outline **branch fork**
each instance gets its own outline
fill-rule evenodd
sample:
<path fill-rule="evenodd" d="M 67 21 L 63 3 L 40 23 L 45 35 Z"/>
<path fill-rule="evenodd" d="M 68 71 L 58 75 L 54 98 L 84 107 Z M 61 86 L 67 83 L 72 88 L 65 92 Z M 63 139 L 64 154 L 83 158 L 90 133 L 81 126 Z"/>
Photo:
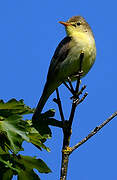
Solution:
<path fill-rule="evenodd" d="M 117 116 L 117 111 L 114 113 L 107 119 L 101 124 L 98 126 L 92 131 L 84 138 L 82 140 L 72 147 L 69 146 L 70 142 L 70 138 L 72 133 L 72 125 L 75 113 L 76 107 L 81 103 L 84 101 L 88 94 L 86 91 L 83 96 L 80 99 L 80 95 L 82 95 L 84 90 L 86 89 L 86 85 L 85 85 L 80 89 L 79 89 L 81 81 L 82 80 L 80 80 L 83 73 L 82 68 L 82 62 L 84 57 L 84 53 L 81 53 L 80 58 L 80 67 L 79 71 L 77 75 L 75 75 L 75 78 L 77 78 L 76 86 L 77 87 L 73 88 L 71 80 L 71 79 L 69 76 L 67 79 L 68 84 L 65 82 L 63 82 L 63 83 L 70 92 L 71 92 L 72 96 L 70 99 L 72 100 L 72 105 L 70 115 L 68 120 L 65 120 L 64 115 L 60 98 L 58 88 L 56 90 L 57 98 L 54 98 L 54 101 L 58 106 L 60 114 L 61 120 L 63 124 L 62 128 L 63 132 L 63 139 L 62 156 L 61 171 L 60 180 L 66 180 L 67 176 L 67 172 L 68 168 L 69 157 L 72 153 L 73 151 L 77 149 L 83 144 L 87 141 L 93 136 L 102 128 L 108 123 L 116 116 Z"/>

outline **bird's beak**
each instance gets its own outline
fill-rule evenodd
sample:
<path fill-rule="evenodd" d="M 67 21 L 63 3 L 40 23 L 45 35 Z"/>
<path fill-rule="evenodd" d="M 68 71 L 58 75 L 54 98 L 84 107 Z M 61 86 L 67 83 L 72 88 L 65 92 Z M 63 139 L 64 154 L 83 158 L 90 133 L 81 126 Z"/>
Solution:
<path fill-rule="evenodd" d="M 64 25 L 65 26 L 69 26 L 70 24 L 70 23 L 59 21 L 59 23 Z"/>

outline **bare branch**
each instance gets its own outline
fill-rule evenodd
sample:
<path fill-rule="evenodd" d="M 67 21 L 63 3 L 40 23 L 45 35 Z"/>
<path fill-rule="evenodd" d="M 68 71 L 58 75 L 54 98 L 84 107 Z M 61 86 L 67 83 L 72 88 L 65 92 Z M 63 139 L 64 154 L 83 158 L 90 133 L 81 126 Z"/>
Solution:
<path fill-rule="evenodd" d="M 74 94 L 74 90 L 72 90 L 66 82 L 63 82 L 63 83 L 72 94 Z"/>
<path fill-rule="evenodd" d="M 61 128 L 63 128 L 63 122 L 55 119 L 54 118 L 50 118 L 45 120 L 47 121 L 45 123 L 49 125 L 54 126 Z"/>
<path fill-rule="evenodd" d="M 87 96 L 88 94 L 86 91 L 84 95 L 78 102 L 78 104 L 82 103 Z"/>
<path fill-rule="evenodd" d="M 78 95 L 81 95 L 83 92 L 85 88 L 86 90 L 86 85 L 84 85 L 78 93 Z"/>
<path fill-rule="evenodd" d="M 57 99 L 55 98 L 52 100 L 57 103 L 59 110 L 62 122 L 63 121 L 65 121 L 63 112 L 62 107 L 62 106 L 59 94 L 58 88 L 56 89 Z"/>
<path fill-rule="evenodd" d="M 67 80 L 70 86 L 72 93 L 73 94 L 74 94 L 74 90 L 71 80 L 70 76 L 69 78 L 68 76 Z"/>
<path fill-rule="evenodd" d="M 75 145 L 76 146 L 71 147 L 71 149 L 70 154 L 80 146 L 83 144 L 89 139 L 93 136 L 102 128 L 108 123 L 115 117 L 117 116 L 117 111 L 114 113 L 107 119 L 101 124 L 95 128 L 92 132 L 87 135 L 89 136 L 87 136 Z"/>

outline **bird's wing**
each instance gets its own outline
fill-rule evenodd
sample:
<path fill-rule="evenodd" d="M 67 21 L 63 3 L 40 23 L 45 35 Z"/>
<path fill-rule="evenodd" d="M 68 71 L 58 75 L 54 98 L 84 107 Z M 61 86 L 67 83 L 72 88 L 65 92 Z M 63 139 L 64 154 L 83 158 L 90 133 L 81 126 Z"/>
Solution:
<path fill-rule="evenodd" d="M 52 77 L 53 72 L 55 71 L 58 64 L 64 61 L 67 56 L 70 49 L 69 44 L 71 40 L 71 37 L 66 36 L 59 44 L 55 51 L 55 52 L 51 61 L 47 77 L 48 80 L 51 76 Z"/>

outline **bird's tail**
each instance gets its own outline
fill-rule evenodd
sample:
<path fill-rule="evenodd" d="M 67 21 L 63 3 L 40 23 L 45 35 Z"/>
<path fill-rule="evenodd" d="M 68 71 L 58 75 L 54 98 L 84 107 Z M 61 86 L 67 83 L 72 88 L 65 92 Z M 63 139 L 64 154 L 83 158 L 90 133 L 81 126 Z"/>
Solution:
<path fill-rule="evenodd" d="M 44 106 L 49 97 L 53 92 L 55 89 L 56 88 L 52 88 L 52 86 L 50 84 L 46 83 L 41 97 L 36 108 L 32 118 L 32 120 L 33 124 L 36 120 L 38 120 Z"/>

